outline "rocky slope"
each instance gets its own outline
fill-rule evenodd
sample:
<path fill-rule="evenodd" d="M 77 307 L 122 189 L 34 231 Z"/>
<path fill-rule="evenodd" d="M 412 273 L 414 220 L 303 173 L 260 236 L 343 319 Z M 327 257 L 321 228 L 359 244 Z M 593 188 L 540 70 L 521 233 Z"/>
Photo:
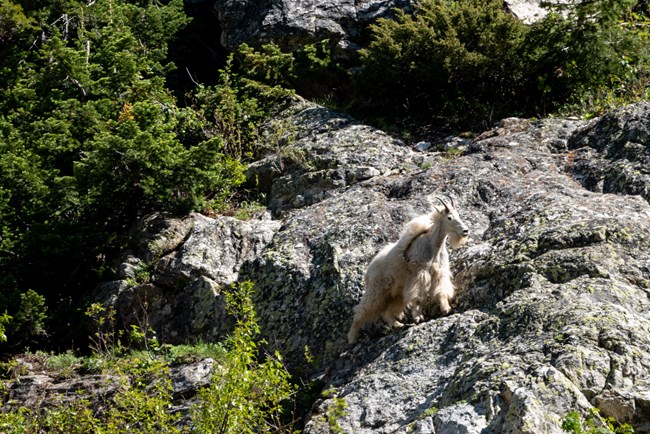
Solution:
<path fill-rule="evenodd" d="M 149 320 L 161 340 L 172 343 L 223 338 L 232 325 L 223 308 L 221 289 L 233 282 L 251 280 L 256 286 L 255 302 L 264 336 L 284 356 L 291 371 L 305 379 L 318 378 L 331 392 L 315 404 L 304 432 L 389 433 L 560 433 L 562 419 L 573 409 L 585 415 L 595 406 L 603 416 L 633 425 L 638 433 L 650 432 L 650 212 L 648 201 L 650 104 L 639 104 L 621 109 L 589 123 L 559 119 L 535 121 L 509 119 L 474 139 L 451 137 L 441 142 L 405 143 L 353 119 L 305 101 L 299 101 L 277 118 L 280 130 L 269 125 L 269 155 L 249 168 L 249 181 L 265 192 L 269 208 L 248 221 L 192 215 L 182 219 L 151 215 L 134 232 L 134 249 L 125 255 L 118 280 L 100 286 L 96 298 L 116 306 L 124 322 L 134 322 L 145 305 Z M 429 211 L 440 195 L 452 195 L 472 232 L 470 244 L 450 254 L 458 292 L 451 315 L 441 318 L 431 309 L 426 322 L 387 332 L 380 323 L 364 329 L 357 345 L 348 346 L 345 335 L 352 319 L 351 309 L 361 296 L 363 271 L 374 254 L 385 244 L 395 239 L 404 223 L 417 214 Z"/>

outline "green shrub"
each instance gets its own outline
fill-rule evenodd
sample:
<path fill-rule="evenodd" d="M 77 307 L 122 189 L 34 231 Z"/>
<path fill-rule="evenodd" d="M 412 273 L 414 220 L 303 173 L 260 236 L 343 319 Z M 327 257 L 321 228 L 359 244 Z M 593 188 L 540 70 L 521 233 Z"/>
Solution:
<path fill-rule="evenodd" d="M 10 412 L 0 413 L 0 432 L 8 434 L 25 434 L 38 433 L 37 428 L 38 420 L 32 411 L 23 407 L 16 411 Z"/>
<path fill-rule="evenodd" d="M 548 6 L 551 13 L 531 27 L 526 40 L 528 61 L 530 68 L 529 77 L 537 80 L 537 111 L 541 114 L 561 108 L 568 114 L 601 114 L 606 110 L 625 104 L 645 96 L 650 70 L 650 61 L 648 43 L 648 22 L 646 16 L 633 12 L 636 0 L 598 0 Z"/>
<path fill-rule="evenodd" d="M 333 43 L 329 40 L 325 39 L 315 43 L 307 44 L 290 52 L 285 52 L 278 46 L 272 43 L 263 45 L 257 49 L 244 44 L 237 48 L 237 56 L 240 61 L 241 75 L 255 83 L 264 83 L 274 89 L 292 89 L 302 96 L 309 99 L 318 100 L 336 105 L 345 105 L 351 91 L 350 78 L 344 67 L 332 58 Z"/>
<path fill-rule="evenodd" d="M 503 10 L 502 2 L 497 0 L 481 1 L 422 0 L 415 8 L 415 13 L 397 12 L 396 19 L 381 19 L 371 27 L 372 40 L 369 46 L 361 51 L 362 71 L 357 80 L 359 94 L 357 104 L 359 112 L 374 117 L 397 116 L 421 122 L 430 122 L 459 127 L 484 128 L 503 117 L 515 115 L 531 116 L 542 115 L 562 109 L 565 114 L 598 114 L 614 105 L 626 103 L 645 96 L 649 77 L 648 21 L 643 14 L 633 12 L 634 0 L 599 0 L 556 5 L 545 18 L 528 27 Z"/>
<path fill-rule="evenodd" d="M 11 326 L 14 328 L 11 333 L 14 336 L 21 342 L 29 344 L 36 338 L 46 334 L 45 327 L 45 321 L 47 317 L 46 313 L 47 307 L 45 304 L 45 297 L 30 289 L 20 295 L 20 303 Z"/>
<path fill-rule="evenodd" d="M 368 48 L 361 51 L 363 70 L 357 81 L 361 95 L 366 106 L 379 108 L 379 115 L 411 116 L 420 119 L 433 115 L 439 118 L 446 117 L 450 123 L 467 123 L 469 119 L 489 120 L 498 117 L 507 109 L 516 105 L 523 89 L 524 64 L 521 51 L 526 29 L 522 23 L 503 11 L 502 2 L 497 0 L 469 0 L 465 1 L 425 0 L 418 3 L 414 15 L 399 10 L 395 19 L 381 19 L 371 27 L 373 38 Z"/>
<path fill-rule="evenodd" d="M 90 344 L 90 348 L 96 356 L 100 356 L 106 358 L 112 358 L 123 353 L 125 349 L 122 345 L 121 338 L 124 334 L 124 330 L 117 329 L 116 315 L 116 311 L 114 307 L 105 308 L 101 303 L 93 303 L 85 310 L 85 315 L 90 319 L 91 335 L 89 336 Z"/>
<path fill-rule="evenodd" d="M 176 433 L 181 431 L 174 425 L 181 415 L 171 413 L 172 389 L 168 365 L 161 361 L 136 358 L 123 359 L 124 363 L 117 364 L 117 372 L 124 375 L 120 385 L 122 390 L 116 398 L 112 399 L 111 404 L 106 412 L 103 423 L 106 427 L 107 432 L 118 433 L 133 431 L 148 433 Z"/>
<path fill-rule="evenodd" d="M 175 66 L 167 60 L 167 51 L 178 30 L 188 23 L 181 0 L 132 2 L 125 0 L 98 1 L 24 2 L 22 8 L 9 0 L 0 2 L 0 160 L 0 311 L 14 318 L 6 345 L 18 348 L 49 331 L 52 344 L 59 338 L 81 338 L 70 334 L 71 300 L 79 299 L 101 279 L 109 278 L 111 260 L 125 247 L 127 230 L 138 218 L 153 211 L 181 213 L 227 209 L 244 177 L 245 166 L 257 152 L 257 125 L 264 121 L 273 105 L 288 94 L 277 87 L 262 85 L 233 73 L 230 62 L 218 73 L 220 80 L 216 86 L 200 86 L 180 104 L 167 86 L 166 76 Z M 23 295 L 32 298 L 29 288 L 43 297 L 50 317 L 29 321 L 18 312 Z"/>

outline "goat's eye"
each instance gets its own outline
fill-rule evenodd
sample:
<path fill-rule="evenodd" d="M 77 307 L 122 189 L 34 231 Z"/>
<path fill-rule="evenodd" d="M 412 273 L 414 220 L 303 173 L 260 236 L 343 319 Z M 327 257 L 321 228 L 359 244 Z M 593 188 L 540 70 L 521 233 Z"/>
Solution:
<path fill-rule="evenodd" d="M 451 221 L 453 219 L 451 215 L 450 215 L 446 218 Z"/>

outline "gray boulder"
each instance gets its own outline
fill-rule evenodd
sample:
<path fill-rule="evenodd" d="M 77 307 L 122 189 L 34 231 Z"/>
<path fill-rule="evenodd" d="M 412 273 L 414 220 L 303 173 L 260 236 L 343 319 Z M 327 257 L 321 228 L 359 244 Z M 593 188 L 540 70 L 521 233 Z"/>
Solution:
<path fill-rule="evenodd" d="M 214 7 L 222 28 L 221 42 L 224 47 L 234 49 L 244 42 L 255 46 L 260 44 L 272 42 L 286 49 L 293 49 L 312 43 L 327 39 L 336 47 L 339 55 L 357 48 L 368 25 L 379 17 L 389 16 L 394 8 L 410 9 L 411 0 L 367 0 L 357 1 L 347 0 L 343 1 L 337 0 L 319 1 L 313 0 L 299 1 L 277 0 L 266 0 L 262 2 L 254 2 L 238 0 L 216 0 Z"/>
<path fill-rule="evenodd" d="M 241 221 L 231 217 L 210 218 L 196 213 L 181 219 L 156 214 L 146 217 L 132 234 L 135 248 L 127 253 L 119 267 L 118 280 L 104 283 L 96 289 L 94 299 L 115 308 L 122 325 L 136 325 L 145 330 L 150 326 L 156 333 L 156 338 L 164 343 L 176 344 L 189 342 L 221 340 L 232 328 L 233 321 L 226 313 L 221 289 L 237 281 L 242 265 L 263 253 L 263 246 L 269 243 L 281 223 L 268 219 Z"/>
<path fill-rule="evenodd" d="M 567 151 L 570 157 L 569 168 L 574 177 L 580 181 L 583 186 L 593 191 L 639 195 L 650 201 L 650 104 L 645 102 L 626 107 L 612 112 L 592 121 L 573 136 L 569 142 Z"/>

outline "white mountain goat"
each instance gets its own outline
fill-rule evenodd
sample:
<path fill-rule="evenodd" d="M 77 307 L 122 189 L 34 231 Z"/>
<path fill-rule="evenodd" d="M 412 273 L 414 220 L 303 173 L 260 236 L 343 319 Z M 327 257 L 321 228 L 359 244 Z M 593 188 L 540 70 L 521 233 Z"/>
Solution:
<path fill-rule="evenodd" d="M 449 302 L 454 294 L 446 242 L 448 236 L 452 248 L 458 247 L 466 242 L 469 230 L 459 217 L 452 198 L 449 203 L 439 199 L 443 206 L 440 210 L 435 207 L 433 212 L 415 218 L 405 225 L 397 242 L 386 246 L 372 259 L 364 276 L 365 291 L 358 305 L 354 307 L 354 318 L 347 336 L 350 344 L 355 342 L 362 326 L 381 317 L 390 327 L 403 325 L 397 321 L 403 314 L 407 305 L 411 308 L 415 321 L 423 320 L 422 305 L 430 300 L 438 303 L 443 314 L 447 314 L 451 309 Z"/>

